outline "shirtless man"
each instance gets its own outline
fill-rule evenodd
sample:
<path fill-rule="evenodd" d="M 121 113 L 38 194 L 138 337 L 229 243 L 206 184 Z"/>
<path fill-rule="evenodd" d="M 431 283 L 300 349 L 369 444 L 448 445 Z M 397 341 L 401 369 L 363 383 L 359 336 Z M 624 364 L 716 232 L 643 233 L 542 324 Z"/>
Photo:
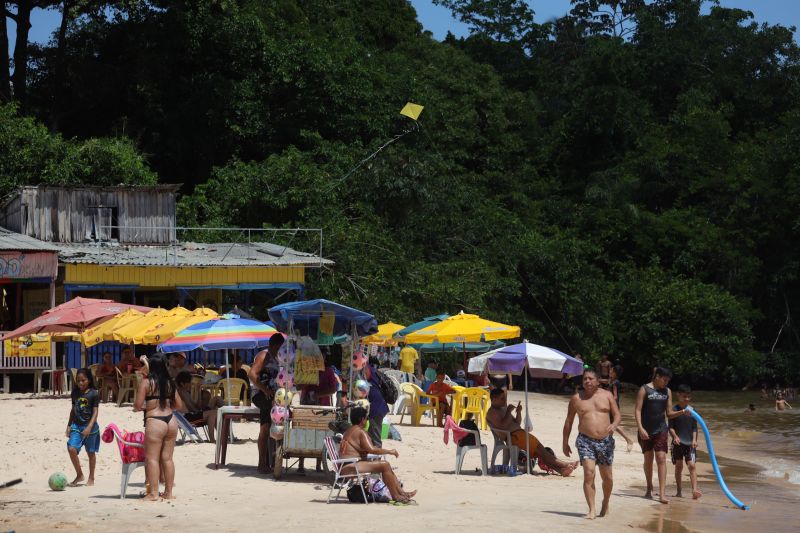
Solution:
<path fill-rule="evenodd" d="M 613 367 L 613 363 L 609 360 L 608 355 L 604 354 L 596 365 L 595 369 L 599 380 L 600 386 L 605 389 L 608 389 L 610 384 L 610 372 Z"/>
<path fill-rule="evenodd" d="M 784 395 L 782 392 L 778 392 L 775 404 L 775 411 L 780 411 L 788 409 L 792 409 L 792 406 L 784 399 Z"/>
<path fill-rule="evenodd" d="M 601 388 L 596 371 L 585 368 L 582 379 L 583 390 L 576 393 L 570 401 L 563 431 L 563 452 L 568 457 L 573 453 L 568 443 L 575 415 L 578 414 L 579 424 L 576 445 L 584 473 L 583 491 L 589 508 L 586 518 L 594 519 L 596 514 L 595 499 L 595 466 L 599 466 L 603 495 L 600 517 L 609 515 L 609 502 L 613 486 L 612 468 L 615 444 L 613 434 L 621 420 L 621 415 L 612 394 Z"/>
<path fill-rule="evenodd" d="M 494 389 L 490 392 L 491 406 L 487 414 L 487 421 L 491 427 L 511 432 L 511 439 L 513 444 L 523 451 L 527 451 L 528 460 L 538 457 L 548 466 L 558 472 L 563 476 L 569 476 L 578 466 L 578 462 L 570 463 L 560 460 L 551 452 L 544 447 L 534 435 L 528 434 L 529 447 L 526 449 L 526 433 L 521 427 L 521 415 L 522 407 L 520 402 L 516 407 L 507 404 L 506 391 L 502 389 Z"/>
<path fill-rule="evenodd" d="M 361 458 L 353 465 L 349 464 L 343 467 L 342 474 L 353 473 L 357 467 L 359 473 L 379 473 L 390 492 L 392 499 L 398 503 L 410 504 L 417 491 L 404 491 L 390 464 L 381 458 L 382 455 L 392 455 L 396 458 L 400 456 L 397 451 L 374 447 L 367 433 L 364 428 L 368 420 L 367 408 L 359 407 L 353 407 L 350 412 L 350 419 L 352 426 L 346 430 L 342 437 L 339 453 L 341 458 Z"/>

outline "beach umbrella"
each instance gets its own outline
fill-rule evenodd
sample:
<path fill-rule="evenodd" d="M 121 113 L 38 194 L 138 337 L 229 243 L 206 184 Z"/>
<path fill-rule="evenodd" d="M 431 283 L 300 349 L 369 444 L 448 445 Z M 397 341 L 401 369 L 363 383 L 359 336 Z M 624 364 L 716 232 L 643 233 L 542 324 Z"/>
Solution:
<path fill-rule="evenodd" d="M 152 308 L 127 304 L 123 304 L 110 300 L 77 297 L 47 311 L 35 319 L 4 335 L 1 340 L 5 340 L 25 335 L 40 333 L 49 333 L 53 334 L 64 333 L 82 333 L 87 329 L 99 324 L 128 309 L 135 309 L 142 312 L 148 312 Z M 85 347 L 81 344 L 81 365 L 85 366 Z"/>
<path fill-rule="evenodd" d="M 144 344 L 144 336 L 146 332 L 159 328 L 160 326 L 176 319 L 190 315 L 191 311 L 179 306 L 168 310 L 159 308 L 151 310 L 146 315 L 115 329 L 111 333 L 111 338 L 106 340 L 115 340 L 124 344 Z"/>
<path fill-rule="evenodd" d="M 320 330 L 326 335 L 333 337 L 347 334 L 361 338 L 378 332 L 377 322 L 373 315 L 357 309 L 323 299 L 307 300 L 281 304 L 270 308 L 268 312 L 270 318 L 278 330 L 284 333 L 289 333 L 290 325 L 294 333 L 317 339 Z"/>
<path fill-rule="evenodd" d="M 466 314 L 462 312 L 427 327 L 405 335 L 405 343 L 410 344 L 422 343 L 475 342 L 484 342 L 503 339 L 516 338 L 520 336 L 520 327 L 509 325 L 484 319 L 477 315 L 471 314 Z"/>
<path fill-rule="evenodd" d="M 105 321 L 100 325 L 87 329 L 80 335 L 80 339 L 69 339 L 72 340 L 78 340 L 87 348 L 101 343 L 105 340 L 105 335 L 110 333 L 114 329 L 120 327 L 146 315 L 140 311 L 132 308 L 124 311 Z"/>
<path fill-rule="evenodd" d="M 165 317 L 165 320 L 160 321 L 149 328 L 143 333 L 141 344 L 157 344 L 162 343 L 172 338 L 178 333 L 193 325 L 218 318 L 218 314 L 212 309 L 201 307 L 191 312 L 187 315 L 180 314 Z"/>
<path fill-rule="evenodd" d="M 3 335 L 2 340 L 38 333 L 62 333 L 81 332 L 110 318 L 130 308 L 145 312 L 151 309 L 146 307 L 118 303 L 112 300 L 103 300 L 78 297 L 44 312 L 38 317 L 14 330 Z"/>
<path fill-rule="evenodd" d="M 516 374 L 524 373 L 525 393 L 525 406 L 526 418 L 525 422 L 526 438 L 526 449 L 529 449 L 529 438 L 530 424 L 528 404 L 528 374 L 533 369 L 538 369 L 570 374 L 580 374 L 583 370 L 583 362 L 555 349 L 538 345 L 525 341 L 521 343 L 503 347 L 473 358 L 469 362 L 469 371 L 479 373 L 485 370 L 492 372 Z M 527 469 L 530 475 L 530 461 L 528 460 Z"/>
<path fill-rule="evenodd" d="M 360 341 L 364 344 L 383 346 L 395 346 L 399 341 L 392 336 L 398 331 L 402 330 L 405 326 L 393 323 L 392 321 L 379 325 L 377 333 L 365 337 Z"/>
<path fill-rule="evenodd" d="M 199 349 L 206 351 L 224 350 L 226 368 L 229 364 L 228 355 L 228 349 L 256 349 L 266 347 L 269 343 L 270 338 L 278 331 L 274 328 L 256 320 L 239 318 L 231 319 L 220 318 L 194 324 L 175 334 L 171 339 L 158 345 L 158 350 L 166 353 L 188 351 Z M 230 404 L 230 389 L 227 395 Z"/>
<path fill-rule="evenodd" d="M 411 345 L 421 353 L 425 354 L 442 353 L 451 353 L 467 351 L 468 352 L 483 353 L 503 347 L 505 344 L 501 341 L 492 341 L 487 343 L 480 342 L 460 343 L 432 343 Z"/>
<path fill-rule="evenodd" d="M 430 326 L 439 322 L 451 316 L 447 314 L 440 314 L 423 318 L 423 320 L 410 325 L 400 330 L 392 336 L 400 342 L 405 342 L 405 336 L 411 333 Z"/>
<path fill-rule="evenodd" d="M 495 340 L 515 338 L 520 337 L 520 330 L 519 326 L 508 325 L 484 319 L 477 315 L 471 314 L 466 314 L 462 312 L 435 323 L 429 326 L 406 335 L 405 340 L 406 344 L 427 343 L 438 343 L 461 342 L 464 355 L 464 366 L 466 366 L 466 342 L 485 342 Z"/>

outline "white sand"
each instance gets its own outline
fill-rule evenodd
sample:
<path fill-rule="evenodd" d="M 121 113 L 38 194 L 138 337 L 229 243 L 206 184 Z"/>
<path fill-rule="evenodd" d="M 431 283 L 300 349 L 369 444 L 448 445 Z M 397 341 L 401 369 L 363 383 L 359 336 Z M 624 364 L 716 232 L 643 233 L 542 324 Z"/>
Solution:
<path fill-rule="evenodd" d="M 228 446 L 227 466 L 213 470 L 214 446 L 208 443 L 179 445 L 176 449 L 176 501 L 149 503 L 135 497 L 144 486 L 144 468 L 135 470 L 126 500 L 119 500 L 120 460 L 116 444 L 102 444 L 98 459 L 96 484 L 54 492 L 46 486 L 49 474 L 62 470 L 70 480 L 75 476 L 66 449 L 65 429 L 70 407 L 69 398 L 51 398 L 17 394 L 0 396 L 0 417 L 3 429 L 0 439 L 0 482 L 22 477 L 24 483 L 0 491 L 0 530 L 40 531 L 56 529 L 111 530 L 126 531 L 142 527 L 186 527 L 212 531 L 266 530 L 275 527 L 303 526 L 331 531 L 388 531 L 412 526 L 413 530 L 442 531 L 460 527 L 494 528 L 498 531 L 527 531 L 543 528 L 548 531 L 571 531 L 590 524 L 583 518 L 586 510 L 580 469 L 570 478 L 542 474 L 538 469 L 533 476 L 479 476 L 479 453 L 469 452 L 461 476 L 454 476 L 455 446 L 442 444 L 442 430 L 429 425 L 421 427 L 399 426 L 403 442 L 385 441 L 384 447 L 397 448 L 401 457 L 392 460 L 406 488 L 418 490 L 418 506 L 401 508 L 383 504 L 326 504 L 328 489 L 321 475 L 312 473 L 304 479 L 291 472 L 280 482 L 256 473 L 257 454 L 255 440 L 258 429 L 257 423 L 238 423 L 233 431 L 241 441 Z M 594 530 L 618 531 L 649 525 L 659 504 L 642 498 L 641 452 L 625 453 L 625 441 L 617 436 L 614 489 L 610 517 L 594 520 Z M 561 457 L 561 432 L 568 398 L 531 394 L 530 402 L 535 434 Z M 110 421 L 127 430 L 142 430 L 142 416 L 129 406 L 101 404 L 99 420 L 102 429 Z M 492 438 L 487 431 L 481 435 L 491 454 Z M 88 461 L 82 452 L 83 471 L 88 477 Z M 514 403 L 523 396 L 516 392 L 510 394 Z M 315 462 L 307 460 L 307 469 L 313 472 Z M 569 443 L 574 447 L 576 425 Z M 633 428 L 628 428 L 629 436 L 636 437 Z M 600 504 L 598 475 L 598 510 Z"/>

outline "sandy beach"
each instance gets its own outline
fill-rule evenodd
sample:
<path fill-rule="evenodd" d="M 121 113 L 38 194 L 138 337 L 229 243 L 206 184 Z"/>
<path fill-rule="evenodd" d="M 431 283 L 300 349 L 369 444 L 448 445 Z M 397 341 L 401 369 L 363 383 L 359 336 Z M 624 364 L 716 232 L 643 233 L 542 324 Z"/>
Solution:
<path fill-rule="evenodd" d="M 322 527 L 331 531 L 352 531 L 355 522 L 358 531 L 376 531 L 401 524 L 431 531 L 451 530 L 457 523 L 506 531 L 529 531 L 534 527 L 555 531 L 571 531 L 586 525 L 581 470 L 568 479 L 536 470 L 534 476 L 480 476 L 478 452 L 468 454 L 461 477 L 453 474 L 455 451 L 453 444 L 444 445 L 440 428 L 399 426 L 403 442 L 386 441 L 385 447 L 396 447 L 401 457 L 392 461 L 406 487 L 418 490 L 417 506 L 400 508 L 384 504 L 326 504 L 328 489 L 321 475 L 312 472 L 305 478 L 291 472 L 279 482 L 255 472 L 257 423 L 236 423 L 235 432 L 240 441 L 228 447 L 228 464 L 218 470 L 213 470 L 213 444 L 182 444 L 175 449 L 177 501 L 146 503 L 135 496 L 144 486 L 144 468 L 134 472 L 126 501 L 119 500 L 120 460 L 115 444 L 102 444 L 98 460 L 96 484 L 54 492 L 47 487 L 47 477 L 58 470 L 73 478 L 63 433 L 70 406 L 69 400 L 18 394 L 0 397 L 0 415 L 5 429 L 0 436 L 0 477 L 5 481 L 22 476 L 24 483 L 0 491 L 0 526 L 1 530 L 32 531 L 67 529 L 128 531 L 137 528 L 188 526 L 217 531 L 264 530 L 274 523 L 286 527 Z M 624 441 L 618 435 L 611 516 L 594 520 L 595 530 L 612 531 L 635 529 L 669 531 L 741 529 L 758 522 L 769 509 L 768 497 L 750 513 L 733 510 L 710 482 L 711 467 L 704 461 L 698 466 L 706 493 L 700 502 L 674 499 L 669 508 L 642 498 L 644 484 L 638 447 L 626 454 Z M 534 433 L 561 456 L 561 431 L 568 398 L 530 394 Z M 102 427 L 111 422 L 131 431 L 141 429 L 141 415 L 128 406 L 101 404 L 99 421 Z M 711 514 L 730 517 L 728 523 L 709 522 L 701 517 Z M 522 393 L 512 392 L 510 402 L 522 399 Z M 491 435 L 484 431 L 482 439 L 491 446 Z M 89 474 L 85 455 L 81 454 L 84 471 Z M 636 435 L 629 423 L 628 434 Z"/>

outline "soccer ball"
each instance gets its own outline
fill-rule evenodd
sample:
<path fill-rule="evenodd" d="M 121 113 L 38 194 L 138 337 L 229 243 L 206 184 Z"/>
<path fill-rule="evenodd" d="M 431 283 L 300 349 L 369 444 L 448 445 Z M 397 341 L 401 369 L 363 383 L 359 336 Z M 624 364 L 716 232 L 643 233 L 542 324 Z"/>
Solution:
<path fill-rule="evenodd" d="M 279 387 L 287 389 L 293 388 L 294 384 L 294 380 L 293 373 L 287 368 L 281 368 L 276 378 L 276 383 Z"/>
<path fill-rule="evenodd" d="M 287 408 L 279 405 L 274 405 L 271 409 L 271 418 L 274 424 L 282 425 L 285 421 L 288 414 Z"/>
<path fill-rule="evenodd" d="M 293 397 L 293 392 L 289 391 L 284 388 L 281 388 L 276 391 L 274 401 L 275 405 L 286 407 L 290 405 Z"/>
<path fill-rule="evenodd" d="M 284 426 L 281 424 L 274 424 L 270 426 L 269 436 L 276 440 L 282 440 L 284 432 Z"/>
<path fill-rule="evenodd" d="M 354 369 L 358 370 L 362 369 L 365 365 L 367 361 L 367 357 L 363 350 L 357 350 L 353 355 L 352 361 L 352 365 Z"/>
<path fill-rule="evenodd" d="M 60 472 L 56 472 L 51 475 L 48 480 L 48 484 L 51 490 L 56 491 L 63 491 L 68 483 L 67 477 L 64 473 Z"/>
<path fill-rule="evenodd" d="M 291 342 L 285 342 L 281 347 L 278 352 L 277 358 L 280 365 L 286 367 L 295 360 L 295 355 L 294 348 Z"/>
<path fill-rule="evenodd" d="M 370 389 L 370 385 L 366 380 L 360 379 L 355 382 L 355 387 L 358 393 L 361 398 L 365 398 L 368 394 Z"/>

